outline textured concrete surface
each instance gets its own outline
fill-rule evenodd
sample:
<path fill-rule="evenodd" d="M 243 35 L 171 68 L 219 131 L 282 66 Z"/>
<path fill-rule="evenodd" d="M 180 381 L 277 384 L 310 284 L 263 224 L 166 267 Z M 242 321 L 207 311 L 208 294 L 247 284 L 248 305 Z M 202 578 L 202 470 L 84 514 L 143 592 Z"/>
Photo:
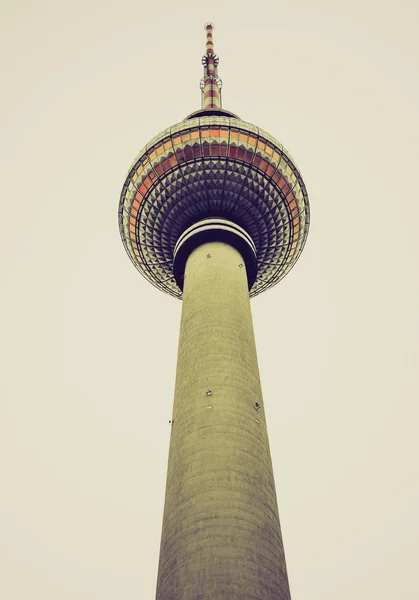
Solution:
<path fill-rule="evenodd" d="M 241 255 L 233 248 L 217 241 L 199 246 L 188 259 L 186 268 L 173 417 L 156 600 L 289 600 L 290 596 L 283 548 L 259 376 L 245 267 Z"/>

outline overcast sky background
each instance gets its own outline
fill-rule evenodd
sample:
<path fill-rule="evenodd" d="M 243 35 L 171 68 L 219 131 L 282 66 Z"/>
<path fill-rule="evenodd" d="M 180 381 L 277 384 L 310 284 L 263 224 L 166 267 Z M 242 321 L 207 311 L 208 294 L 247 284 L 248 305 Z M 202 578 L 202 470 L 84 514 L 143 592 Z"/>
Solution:
<path fill-rule="evenodd" d="M 152 137 L 200 107 L 201 58 L 205 45 L 204 22 L 215 22 L 215 49 L 220 58 L 224 107 L 270 132 L 291 152 L 303 173 L 311 201 L 312 223 L 307 245 L 296 267 L 276 288 L 252 300 L 255 329 L 283 533 L 293 600 L 409 600 L 419 597 L 418 307 L 419 291 L 418 193 L 419 5 L 416 1 L 198 1 L 162 2 L 85 0 L 2 0 L 0 21 L 2 206 L 0 224 L 2 305 L 0 407 L 0 598 L 7 600 L 146 600 L 154 598 L 160 538 L 181 303 L 153 288 L 133 267 L 118 236 L 117 209 L 120 190 L 133 158 Z"/>

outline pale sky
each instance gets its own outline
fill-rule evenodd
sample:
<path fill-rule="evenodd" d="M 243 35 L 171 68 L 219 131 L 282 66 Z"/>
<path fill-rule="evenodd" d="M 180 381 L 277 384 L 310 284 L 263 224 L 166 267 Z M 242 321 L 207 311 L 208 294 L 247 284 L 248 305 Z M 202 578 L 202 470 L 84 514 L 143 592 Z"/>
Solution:
<path fill-rule="evenodd" d="M 215 49 L 220 59 L 224 107 L 266 130 L 286 146 L 300 167 L 310 196 L 312 220 L 307 246 L 293 271 L 273 289 L 251 301 L 292 600 L 411 600 L 419 597 L 418 307 L 419 287 L 418 196 L 415 183 L 419 162 L 418 4 L 417 0 L 382 1 L 193 1 L 167 2 L 75 0 L 2 0 L 0 17 L 2 210 L 0 223 L 2 304 L 0 406 L 0 599 L 10 600 L 150 600 L 155 594 L 181 303 L 153 288 L 133 267 L 120 240 L 116 215 L 120 191 L 132 159 L 152 137 L 200 107 L 201 58 L 205 45 L 204 22 L 215 22 Z"/>

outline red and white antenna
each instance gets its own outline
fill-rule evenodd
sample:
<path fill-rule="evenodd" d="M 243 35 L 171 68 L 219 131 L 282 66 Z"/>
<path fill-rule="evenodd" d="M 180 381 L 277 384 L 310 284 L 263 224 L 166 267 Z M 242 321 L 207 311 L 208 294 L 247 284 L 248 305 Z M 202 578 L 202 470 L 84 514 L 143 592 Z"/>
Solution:
<path fill-rule="evenodd" d="M 218 75 L 217 69 L 219 60 L 215 54 L 212 34 L 214 27 L 213 23 L 208 23 L 205 25 L 206 35 L 206 52 L 202 59 L 202 63 L 204 68 L 204 75 L 201 81 L 202 101 L 202 109 L 213 109 L 217 110 L 221 109 L 221 92 L 222 82 Z"/>

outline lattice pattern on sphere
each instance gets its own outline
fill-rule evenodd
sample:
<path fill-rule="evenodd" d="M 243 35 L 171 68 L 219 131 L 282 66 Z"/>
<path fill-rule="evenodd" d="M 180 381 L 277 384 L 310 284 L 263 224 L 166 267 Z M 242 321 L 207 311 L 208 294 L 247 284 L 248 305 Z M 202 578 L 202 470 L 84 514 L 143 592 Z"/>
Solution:
<path fill-rule="evenodd" d="M 258 273 L 249 295 L 254 296 L 271 287 L 284 277 L 296 262 L 304 246 L 309 226 L 309 209 L 307 193 L 296 163 L 279 142 L 259 128 L 238 119 L 220 116 L 191 118 L 165 130 L 151 141 L 136 158 L 125 182 L 121 195 L 119 210 L 120 231 L 124 245 L 134 265 L 148 280 L 161 290 L 179 298 L 182 294 L 173 277 L 173 251 L 178 238 L 187 227 L 204 217 L 221 216 L 230 219 L 245 229 L 251 235 L 257 250 Z"/>

